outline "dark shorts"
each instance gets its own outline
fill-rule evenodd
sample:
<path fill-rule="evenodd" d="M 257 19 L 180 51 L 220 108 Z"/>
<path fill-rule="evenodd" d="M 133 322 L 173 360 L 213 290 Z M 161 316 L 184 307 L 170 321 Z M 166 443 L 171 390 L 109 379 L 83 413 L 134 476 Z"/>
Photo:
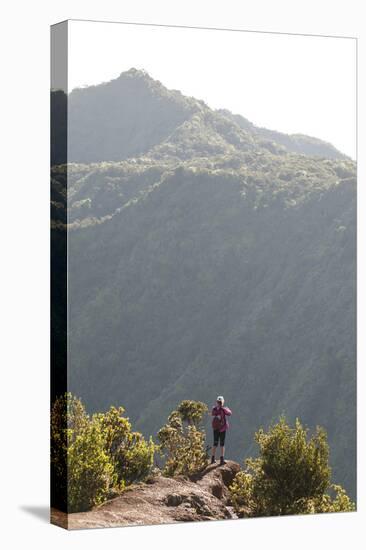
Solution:
<path fill-rule="evenodd" d="M 214 430 L 213 432 L 214 442 L 213 446 L 216 447 L 218 446 L 219 439 L 220 441 L 220 446 L 224 446 L 226 431 L 219 432 L 221 431 L 218 430 Z"/>

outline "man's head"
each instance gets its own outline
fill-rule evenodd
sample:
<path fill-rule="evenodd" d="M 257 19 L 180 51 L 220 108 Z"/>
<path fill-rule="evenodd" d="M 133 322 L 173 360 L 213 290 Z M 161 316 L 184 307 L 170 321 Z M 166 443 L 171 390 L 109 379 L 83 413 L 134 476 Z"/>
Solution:
<path fill-rule="evenodd" d="M 220 395 L 220 396 L 217 397 L 217 403 L 219 406 L 223 406 L 224 404 L 224 397 Z"/>

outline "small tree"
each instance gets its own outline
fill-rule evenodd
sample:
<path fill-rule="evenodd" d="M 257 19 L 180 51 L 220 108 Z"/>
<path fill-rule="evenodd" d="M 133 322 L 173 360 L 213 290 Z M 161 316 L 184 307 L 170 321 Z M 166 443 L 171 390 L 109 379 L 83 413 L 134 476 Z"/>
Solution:
<path fill-rule="evenodd" d="M 100 504 L 106 499 L 111 488 L 115 485 L 117 476 L 114 471 L 114 467 L 107 452 L 105 450 L 105 441 L 99 425 L 94 419 L 86 425 L 81 434 L 77 435 L 74 441 L 68 448 L 68 512 L 85 511 L 96 505 Z"/>
<path fill-rule="evenodd" d="M 237 474 L 230 488 L 233 505 L 239 516 L 265 516 L 354 510 L 354 505 L 341 487 L 330 483 L 331 471 L 329 464 L 329 448 L 325 430 L 318 427 L 314 435 L 308 438 L 308 430 L 303 427 L 298 419 L 293 428 L 286 423 L 285 418 L 281 417 L 278 423 L 271 426 L 267 434 L 261 429 L 255 435 L 255 440 L 259 446 L 259 457 L 247 459 L 246 464 L 246 469 Z M 330 494 L 331 490 L 336 494 L 334 499 Z"/>
<path fill-rule="evenodd" d="M 122 406 L 117 408 L 112 406 L 107 413 L 99 413 L 94 416 L 95 421 L 98 422 L 104 437 L 104 447 L 114 466 L 117 477 L 117 482 L 120 488 L 147 477 L 151 470 L 155 451 L 155 446 L 151 437 L 148 442 L 144 438 L 141 433 L 135 432 L 131 432 L 131 425 L 128 419 L 122 415 L 126 412 Z"/>
<path fill-rule="evenodd" d="M 205 444 L 205 433 L 201 425 L 204 415 L 207 411 L 207 407 L 204 403 L 186 400 L 181 402 L 177 409 L 169 415 L 167 424 L 160 429 L 158 433 L 158 437 L 160 444 L 159 450 L 166 456 L 166 460 L 164 470 L 165 475 L 172 476 L 180 474 L 189 475 L 199 471 L 207 466 L 207 454 Z"/>
<path fill-rule="evenodd" d="M 107 499 L 112 488 L 119 491 L 127 485 L 145 478 L 151 470 L 155 448 L 151 438 L 148 443 L 139 432 L 131 432 L 131 425 L 128 419 L 123 416 L 124 411 L 123 407 L 111 407 L 107 413 L 96 413 L 90 419 L 81 401 L 70 393 L 66 393 L 55 400 L 51 413 L 51 465 L 53 505 L 67 512 L 85 511 Z"/>
<path fill-rule="evenodd" d="M 68 496 L 67 498 L 68 486 L 67 480 L 68 474 L 68 450 L 78 435 L 80 435 L 89 422 L 89 418 L 81 401 L 70 393 L 65 393 L 54 401 L 51 411 L 51 476 L 53 504 L 62 510 L 67 511 L 68 503 Z"/>
<path fill-rule="evenodd" d="M 201 425 L 204 415 L 207 413 L 208 409 L 206 404 L 199 401 L 183 400 L 178 407 L 177 410 L 183 422 L 187 422 L 187 424 L 195 426 L 199 428 Z"/>

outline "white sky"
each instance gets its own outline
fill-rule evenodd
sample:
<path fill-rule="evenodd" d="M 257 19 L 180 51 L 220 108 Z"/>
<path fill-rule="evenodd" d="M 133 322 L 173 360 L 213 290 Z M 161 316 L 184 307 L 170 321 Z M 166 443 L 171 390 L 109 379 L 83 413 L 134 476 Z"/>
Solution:
<path fill-rule="evenodd" d="M 288 133 L 301 133 L 320 138 L 330 142 L 352 158 L 356 158 L 356 39 L 258 33 L 131 25 L 97 22 L 69 21 L 69 89 L 109 81 L 130 68 L 145 69 L 153 78 L 161 81 L 167 88 L 180 90 L 183 94 L 202 99 L 212 108 L 226 108 L 247 118 L 256 125 Z"/>

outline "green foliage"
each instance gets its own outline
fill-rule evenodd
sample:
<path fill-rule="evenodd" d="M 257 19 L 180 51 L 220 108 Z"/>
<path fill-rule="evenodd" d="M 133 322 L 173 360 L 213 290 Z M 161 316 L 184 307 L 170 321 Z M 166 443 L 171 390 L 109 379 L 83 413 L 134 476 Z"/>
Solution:
<path fill-rule="evenodd" d="M 238 473 L 230 489 L 233 505 L 239 516 L 265 516 L 344 511 L 354 511 L 354 506 L 342 487 L 330 484 L 331 470 L 329 466 L 329 449 L 325 430 L 318 427 L 313 435 L 309 438 L 308 431 L 297 419 L 294 427 L 290 427 L 286 422 L 285 418 L 281 417 L 278 423 L 274 425 L 265 433 L 261 428 L 255 435 L 255 440 L 259 447 L 259 458 L 246 459 L 246 469 Z M 330 495 L 329 491 L 335 492 L 335 499 Z"/>
<path fill-rule="evenodd" d="M 57 398 L 53 405 L 51 415 L 51 469 L 53 484 L 56 494 L 55 505 L 68 512 L 85 511 L 107 499 L 112 489 L 117 492 L 123 490 L 125 486 L 143 479 L 151 472 L 155 448 L 152 438 L 147 442 L 140 433 L 131 431 L 131 424 L 123 415 L 124 411 L 123 407 L 111 407 L 107 413 L 97 413 L 90 417 L 86 414 L 83 403 L 69 392 Z"/>
<path fill-rule="evenodd" d="M 230 369 L 226 393 L 233 395 L 237 421 L 233 423 L 229 443 L 233 459 L 253 450 L 243 448 L 258 422 L 266 422 L 283 410 L 293 419 L 298 413 L 310 426 L 320 423 L 328 428 L 332 450 L 332 464 L 341 483 L 350 491 L 355 487 L 354 470 L 345 465 L 355 460 L 355 387 L 354 323 L 355 299 L 355 186 L 340 179 L 335 170 L 338 162 L 291 155 L 255 155 L 250 152 L 230 156 L 188 159 L 183 170 L 175 170 L 174 162 L 142 158 L 108 166 L 70 166 L 70 229 L 68 241 L 71 273 L 68 289 L 73 306 L 70 321 L 75 328 L 69 338 L 79 367 L 70 371 L 70 388 L 83 395 L 93 410 L 102 410 L 117 402 L 122 382 L 129 413 L 139 420 L 138 430 L 156 434 L 173 398 L 176 403 L 188 395 L 207 402 L 216 391 L 214 377 L 224 383 L 225 368 Z M 84 212 L 73 206 L 85 197 L 91 198 L 91 208 Z M 99 380 L 103 368 L 103 392 L 94 392 Z M 348 362 L 338 365 L 336 354 L 341 351 Z M 341 422 L 337 422 L 339 408 L 345 411 Z M 125 369 L 115 368 L 123 359 Z M 256 398 L 264 393 L 268 400 Z M 247 367 L 243 378 L 243 361 Z"/>
<path fill-rule="evenodd" d="M 254 450 L 246 445 L 258 422 L 266 424 L 284 410 L 291 420 L 298 414 L 308 425 L 322 424 L 328 430 L 334 476 L 354 496 L 356 484 L 355 284 L 356 262 L 356 165 L 327 144 L 302 136 L 287 136 L 257 128 L 242 118 L 227 112 L 212 112 L 202 103 L 168 91 L 142 74 L 131 72 L 112 84 L 70 94 L 70 115 L 74 128 L 82 133 L 70 147 L 72 160 L 95 163 L 52 167 L 53 227 L 60 228 L 68 221 L 68 295 L 71 303 L 69 336 L 75 367 L 69 371 L 70 389 L 83 397 L 92 410 L 105 410 L 120 399 L 120 388 L 124 389 L 126 407 L 143 433 L 156 433 L 172 403 L 179 403 L 186 395 L 208 402 L 223 383 L 235 414 L 228 441 L 229 454 L 235 461 Z M 61 313 L 64 302 L 63 278 L 58 278 L 55 290 Z M 96 104 L 107 108 L 106 116 L 94 118 Z M 65 250 L 53 247 L 58 269 Z M 136 113 L 136 89 L 142 92 Z M 74 115 L 78 103 L 83 115 Z M 106 136 L 101 147 L 99 136 Z"/>
<path fill-rule="evenodd" d="M 153 460 L 155 448 L 152 438 L 147 442 L 139 432 L 131 432 L 131 425 L 127 418 L 123 417 L 124 411 L 123 407 L 116 408 L 112 406 L 107 413 L 94 415 L 94 419 L 99 425 L 104 437 L 104 442 L 105 450 L 110 457 L 114 467 L 117 477 L 118 483 L 123 486 L 144 479 L 150 472 L 153 465 Z"/>
<path fill-rule="evenodd" d="M 158 437 L 160 444 L 160 452 L 165 455 L 166 459 L 164 470 L 164 475 L 173 476 L 181 474 L 186 475 L 190 475 L 197 472 L 206 467 L 208 461 L 205 443 L 205 432 L 199 425 L 207 411 L 207 407 L 203 402 L 187 401 L 181 401 L 181 405 L 169 415 L 167 424 L 160 429 L 158 433 Z"/>
<path fill-rule="evenodd" d="M 201 402 L 197 401 L 187 400 L 183 400 L 178 407 L 177 410 L 183 422 L 197 426 L 199 426 L 208 410 L 207 405 Z"/>
<path fill-rule="evenodd" d="M 239 115 L 235 115 L 226 110 L 213 111 L 201 101 L 183 95 L 177 91 L 167 89 L 159 82 L 150 77 L 145 71 L 131 69 L 110 82 L 81 89 L 74 89 L 67 98 L 63 92 L 51 92 L 52 134 L 52 164 L 59 164 L 66 161 L 63 151 L 66 138 L 66 103 L 69 117 L 73 123 L 68 135 L 69 145 L 69 159 L 73 162 L 98 162 L 108 160 L 118 161 L 130 157 L 137 157 L 155 148 L 160 153 L 182 156 L 193 153 L 211 155 L 236 148 L 245 150 L 260 146 L 278 154 L 290 152 L 332 158 L 346 158 L 330 144 L 308 136 L 283 134 L 257 127 Z M 104 116 L 96 116 L 96 112 L 100 113 Z"/>
<path fill-rule="evenodd" d="M 101 503 L 107 498 L 110 488 L 116 483 L 116 476 L 110 457 L 104 449 L 104 438 L 98 422 L 92 419 L 69 447 L 68 452 L 68 512 L 85 511 L 96 505 Z"/>
<path fill-rule="evenodd" d="M 67 510 L 68 474 L 68 449 L 74 443 L 76 438 L 81 434 L 88 424 L 89 420 L 84 407 L 81 401 L 70 393 L 65 393 L 64 395 L 57 398 L 53 404 L 51 414 L 51 471 L 52 481 L 55 491 L 56 504 L 63 509 Z"/>

